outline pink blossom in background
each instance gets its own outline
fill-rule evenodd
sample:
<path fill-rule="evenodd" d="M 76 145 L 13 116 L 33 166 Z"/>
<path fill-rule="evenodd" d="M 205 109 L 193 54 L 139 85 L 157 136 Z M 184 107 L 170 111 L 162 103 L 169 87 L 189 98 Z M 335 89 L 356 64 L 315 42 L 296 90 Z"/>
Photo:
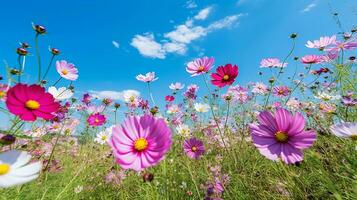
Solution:
<path fill-rule="evenodd" d="M 183 144 L 184 151 L 188 157 L 195 159 L 199 159 L 201 155 L 205 152 L 205 148 L 203 143 L 202 141 L 195 138 L 189 138 L 191 139 L 186 139 Z"/>
<path fill-rule="evenodd" d="M 159 77 L 155 77 L 155 72 L 149 72 L 144 75 L 140 74 L 136 76 L 136 79 L 140 81 L 149 83 L 150 82 L 156 81 L 158 78 Z"/>
<path fill-rule="evenodd" d="M 316 48 L 322 50 L 324 50 L 324 48 L 328 47 L 328 46 L 336 43 L 336 36 L 334 35 L 330 37 L 327 36 L 323 37 L 322 38 L 321 36 L 319 40 L 310 41 L 310 39 L 305 46 L 309 48 Z"/>
<path fill-rule="evenodd" d="M 91 114 L 87 119 L 87 123 L 91 126 L 99 126 L 103 125 L 106 121 L 106 119 L 105 115 L 103 115 L 99 113 L 93 113 L 95 114 Z"/>
<path fill-rule="evenodd" d="M 320 62 L 321 61 L 320 56 L 316 55 L 307 55 L 301 58 L 301 62 L 304 64 L 315 64 Z"/>
<path fill-rule="evenodd" d="M 277 58 L 265 58 L 267 59 L 262 59 L 262 61 L 260 63 L 260 68 L 272 68 L 276 67 L 277 68 L 281 68 L 286 67 L 288 63 L 283 63 L 285 64 L 281 63 L 281 61 Z"/>

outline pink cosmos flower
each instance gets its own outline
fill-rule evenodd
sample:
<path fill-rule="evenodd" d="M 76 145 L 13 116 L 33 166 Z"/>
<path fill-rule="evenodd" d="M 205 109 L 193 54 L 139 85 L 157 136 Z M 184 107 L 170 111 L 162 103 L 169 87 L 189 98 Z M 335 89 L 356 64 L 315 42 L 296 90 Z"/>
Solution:
<path fill-rule="evenodd" d="M 171 102 L 175 100 L 175 97 L 171 95 L 167 95 L 166 97 L 165 95 L 165 101 L 170 102 Z"/>
<path fill-rule="evenodd" d="M 53 113 L 57 112 L 60 107 L 59 103 L 55 101 L 54 97 L 49 93 L 44 90 L 46 89 L 36 84 L 31 85 L 27 85 L 18 83 L 13 87 L 8 90 L 7 95 L 6 104 L 9 111 L 13 114 L 19 116 L 21 120 L 28 121 L 35 121 L 39 117 L 48 120 L 53 119 L 54 117 Z"/>
<path fill-rule="evenodd" d="M 233 99 L 234 101 L 238 101 L 243 104 L 244 103 L 246 103 L 249 99 L 248 91 L 247 88 L 243 87 L 239 85 L 235 85 L 237 86 L 232 86 L 228 88 L 227 92 L 231 94 L 232 94 Z"/>
<path fill-rule="evenodd" d="M 88 118 L 87 121 L 90 126 L 99 126 L 103 125 L 106 121 L 106 119 L 105 115 L 103 115 L 99 113 L 93 113 L 95 114 L 91 114 Z"/>
<path fill-rule="evenodd" d="M 206 57 L 202 57 L 204 58 L 199 58 L 195 60 L 188 63 L 186 69 L 187 72 L 191 74 L 191 76 L 196 76 L 200 75 L 204 73 L 207 73 L 213 66 L 214 58 L 212 57 L 210 58 Z"/>
<path fill-rule="evenodd" d="M 352 50 L 356 48 L 357 46 L 357 40 L 356 37 L 353 41 L 353 39 L 346 41 L 340 42 L 342 41 L 336 41 L 336 46 L 335 46 L 326 50 L 334 52 L 339 52 L 341 50 Z"/>
<path fill-rule="evenodd" d="M 263 59 L 260 63 L 260 68 L 270 68 L 275 67 L 279 68 L 286 67 L 288 63 L 283 63 L 285 64 L 281 63 L 281 61 L 277 58 L 265 58 L 267 59 Z"/>
<path fill-rule="evenodd" d="M 203 143 L 202 141 L 195 138 L 189 138 L 191 139 L 186 139 L 183 144 L 184 151 L 188 157 L 195 159 L 199 159 L 200 156 L 205 152 L 205 148 Z"/>
<path fill-rule="evenodd" d="M 169 87 L 171 90 L 175 90 L 176 92 L 176 90 L 180 90 L 184 88 L 185 85 L 178 82 L 174 83 L 171 83 Z"/>
<path fill-rule="evenodd" d="M 149 83 L 150 82 L 156 81 L 159 78 L 155 78 L 155 72 L 147 72 L 149 73 L 145 73 L 147 74 L 145 75 L 140 74 L 136 76 L 136 79 L 140 81 Z"/>
<path fill-rule="evenodd" d="M 57 61 L 56 63 L 56 67 L 57 71 L 60 75 L 62 77 L 68 80 L 74 81 L 77 80 L 78 76 L 78 70 L 75 66 L 75 65 L 71 63 L 67 63 L 67 61 L 63 60 L 61 61 Z"/>
<path fill-rule="evenodd" d="M 268 92 L 268 88 L 265 84 L 261 82 L 256 82 L 258 83 L 255 83 L 251 92 L 256 94 L 260 94 L 263 95 L 267 93 Z"/>
<path fill-rule="evenodd" d="M 211 76 L 212 78 L 211 83 L 216 86 L 220 88 L 221 88 L 227 85 L 232 85 L 238 75 L 238 69 L 237 65 L 232 66 L 231 64 L 227 64 L 224 66 L 220 66 L 216 69 L 216 73 L 212 73 Z"/>
<path fill-rule="evenodd" d="M 155 165 L 162 160 L 170 148 L 172 143 L 172 137 L 171 130 L 167 125 L 164 120 L 160 118 L 156 118 L 151 115 L 146 115 L 142 116 L 131 116 L 127 117 L 122 125 L 118 125 L 113 128 L 113 133 L 109 143 L 113 151 L 117 163 L 124 169 L 132 169 L 136 171 L 140 171 L 144 169 Z"/>
<path fill-rule="evenodd" d="M 280 157 L 285 164 L 292 164 L 303 160 L 303 154 L 302 150 L 311 147 L 316 139 L 316 133 L 312 130 L 304 131 L 305 123 L 305 119 L 300 113 L 296 113 L 294 116 L 287 110 L 280 108 L 276 110 L 275 114 L 265 111 L 261 112 L 258 117 L 259 124 L 253 123 L 249 125 L 252 138 L 254 144 L 258 149 L 262 155 L 271 160 L 276 160 Z"/>
<path fill-rule="evenodd" d="M 323 37 L 322 38 L 321 36 L 319 40 L 309 41 L 307 41 L 307 44 L 305 46 L 309 48 L 316 48 L 322 50 L 328 46 L 336 43 L 336 36 L 334 35 L 330 37 L 327 36 Z"/>
<path fill-rule="evenodd" d="M 273 92 L 274 96 L 280 97 L 284 97 L 289 95 L 290 91 L 290 89 L 286 86 L 276 86 L 273 88 Z"/>
<path fill-rule="evenodd" d="M 320 56 L 316 55 L 307 55 L 301 58 L 301 62 L 305 64 L 315 64 L 320 62 L 321 61 Z"/>

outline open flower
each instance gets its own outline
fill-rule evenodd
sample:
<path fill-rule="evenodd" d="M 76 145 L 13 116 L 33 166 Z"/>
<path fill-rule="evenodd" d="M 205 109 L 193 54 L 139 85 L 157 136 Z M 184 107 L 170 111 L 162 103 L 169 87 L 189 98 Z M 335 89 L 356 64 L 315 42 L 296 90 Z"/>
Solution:
<path fill-rule="evenodd" d="M 136 79 L 143 82 L 152 82 L 158 79 L 157 76 L 155 79 L 155 72 L 147 72 L 149 73 L 145 73 L 147 74 L 145 75 L 140 74 L 136 76 Z"/>
<path fill-rule="evenodd" d="M 64 87 L 61 87 L 57 89 L 56 87 L 52 86 L 48 88 L 48 91 L 55 99 L 60 101 L 68 99 L 72 97 L 73 96 L 73 92 L 71 90 Z"/>
<path fill-rule="evenodd" d="M 260 68 L 282 68 L 286 67 L 288 63 L 281 63 L 281 61 L 277 58 L 265 58 L 267 59 L 263 59 L 260 63 Z"/>
<path fill-rule="evenodd" d="M 209 111 L 210 108 L 208 104 L 202 103 L 195 103 L 194 106 L 195 110 L 200 113 L 204 113 Z"/>
<path fill-rule="evenodd" d="M 7 93 L 7 97 L 6 102 L 7 107 L 10 112 L 18 116 L 25 121 L 35 121 L 39 117 L 48 120 L 54 118 L 53 113 L 57 112 L 60 107 L 60 105 L 53 97 L 50 93 L 45 92 L 45 88 L 35 84 L 29 86 L 20 83 L 9 89 Z"/>
<path fill-rule="evenodd" d="M 191 76 L 196 76 L 200 75 L 204 73 L 207 73 L 213 66 L 214 58 L 212 57 L 210 58 L 206 57 L 202 57 L 204 58 L 199 58 L 195 60 L 188 63 L 186 69 L 187 72 L 191 74 Z"/>
<path fill-rule="evenodd" d="M 220 66 L 216 69 L 216 73 L 212 73 L 211 76 L 212 78 L 211 83 L 216 86 L 220 88 L 221 88 L 227 85 L 232 85 L 238 75 L 238 68 L 236 65 L 232 66 L 231 64 L 227 64 L 224 66 Z"/>
<path fill-rule="evenodd" d="M 345 138 L 350 138 L 354 140 L 357 140 L 357 122 L 343 122 L 345 123 L 336 124 L 330 127 L 331 132 L 338 137 Z"/>
<path fill-rule="evenodd" d="M 162 160 L 172 144 L 172 139 L 171 131 L 163 119 L 154 117 L 151 115 L 146 115 L 142 116 L 130 116 L 125 119 L 124 123 L 113 128 L 113 133 L 109 143 L 112 148 L 117 163 L 124 169 L 132 169 L 136 171 L 141 171 L 141 170 L 155 165 Z"/>
<path fill-rule="evenodd" d="M 289 95 L 290 91 L 290 89 L 286 86 L 276 86 L 273 88 L 273 92 L 274 96 L 280 97 L 284 97 Z"/>
<path fill-rule="evenodd" d="M 188 157 L 195 159 L 199 159 L 200 156 L 205 152 L 205 148 L 203 143 L 202 141 L 195 138 L 189 138 L 191 139 L 186 139 L 183 144 L 184 151 Z"/>
<path fill-rule="evenodd" d="M 57 61 L 56 63 L 56 67 L 57 71 L 60 75 L 61 77 L 66 79 L 69 80 L 73 81 L 77 80 L 78 76 L 78 70 L 75 66 L 75 65 L 71 63 L 67 63 L 67 61 L 63 60 L 61 61 Z"/>
<path fill-rule="evenodd" d="M 319 40 L 309 41 L 307 41 L 307 44 L 305 46 L 309 48 L 316 48 L 320 50 L 324 50 L 324 48 L 326 48 L 328 46 L 336 43 L 336 36 L 334 35 L 330 37 L 327 36 L 323 37 L 322 38 L 321 36 Z"/>
<path fill-rule="evenodd" d="M 91 114 L 88 118 L 87 121 L 90 126 L 99 126 L 103 125 L 106 121 L 106 119 L 105 115 L 103 115 L 99 113 L 93 113 L 95 114 Z"/>
<path fill-rule="evenodd" d="M 0 154 L 0 188 L 6 188 L 11 187 L 17 185 L 21 185 L 28 182 L 32 181 L 39 176 L 39 172 L 42 166 L 40 162 L 35 162 L 28 164 L 31 158 L 31 155 L 24 151 L 12 150 Z"/>
<path fill-rule="evenodd" d="M 316 55 L 307 55 L 301 58 L 301 62 L 304 64 L 315 64 L 321 62 L 321 60 L 320 56 Z"/>
<path fill-rule="evenodd" d="M 169 86 L 170 89 L 175 91 L 183 89 L 185 85 L 181 83 L 177 82 L 175 83 L 171 83 Z"/>
<path fill-rule="evenodd" d="M 184 137 L 188 137 L 191 133 L 191 131 L 188 125 L 184 124 L 181 124 L 177 126 L 176 129 L 177 133 L 182 136 Z"/>
<path fill-rule="evenodd" d="M 302 150 L 311 147 L 316 139 L 316 133 L 312 130 L 304 131 L 305 123 L 304 117 L 299 112 L 292 116 L 290 112 L 285 109 L 280 108 L 276 110 L 274 115 L 267 111 L 261 112 L 258 117 L 259 124 L 253 123 L 249 125 L 252 138 L 254 144 L 258 149 L 262 155 L 272 160 L 276 160 L 280 157 L 285 164 L 292 164 L 303 160 L 303 155 Z"/>
<path fill-rule="evenodd" d="M 102 145 L 107 143 L 109 140 L 112 134 L 112 131 L 115 126 L 112 126 L 105 129 L 105 130 L 100 132 L 97 134 L 95 139 L 93 140 L 96 142 Z"/>

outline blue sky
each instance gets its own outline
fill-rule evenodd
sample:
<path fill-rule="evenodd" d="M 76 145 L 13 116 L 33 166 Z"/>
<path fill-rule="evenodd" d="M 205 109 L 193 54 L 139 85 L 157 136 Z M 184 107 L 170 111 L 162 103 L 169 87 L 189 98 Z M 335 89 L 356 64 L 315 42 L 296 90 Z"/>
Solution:
<path fill-rule="evenodd" d="M 155 71 L 160 79 L 153 83 L 154 95 L 162 97 L 170 92 L 168 86 L 172 82 L 178 81 L 186 84 L 203 81 L 199 78 L 191 78 L 185 70 L 185 63 L 199 56 L 215 56 L 216 66 L 228 63 L 239 64 L 240 73 L 237 83 L 241 84 L 258 80 L 259 62 L 263 57 L 284 57 L 289 50 L 291 43 L 288 36 L 295 31 L 299 34 L 295 57 L 314 52 L 304 48 L 305 42 L 326 35 L 331 35 L 341 31 L 332 17 L 331 12 L 339 12 L 344 31 L 348 31 L 357 21 L 357 1 L 351 0 L 240 0 L 167 1 L 163 0 L 121 1 L 75 1 L 64 0 L 60 1 L 7 1 L 2 3 L 0 15 L 0 25 L 2 29 L 0 36 L 0 60 L 6 60 L 12 67 L 17 65 L 15 50 L 21 40 L 34 45 L 34 33 L 31 27 L 31 22 L 43 25 L 47 28 L 48 34 L 40 38 L 41 55 L 44 60 L 44 67 L 48 63 L 50 55 L 47 49 L 49 45 L 60 49 L 62 53 L 57 59 L 64 59 L 75 64 L 81 73 L 79 79 L 74 85 L 80 93 L 90 90 L 99 91 L 120 91 L 128 89 L 136 89 L 147 98 L 146 85 L 134 79 L 137 74 Z M 30 51 L 32 55 L 27 60 L 27 76 L 35 79 L 37 71 L 34 47 Z M 53 83 L 59 78 L 53 67 L 48 80 Z M 112 41 L 119 43 L 119 49 L 113 45 Z M 59 84 L 66 85 L 66 81 Z"/>

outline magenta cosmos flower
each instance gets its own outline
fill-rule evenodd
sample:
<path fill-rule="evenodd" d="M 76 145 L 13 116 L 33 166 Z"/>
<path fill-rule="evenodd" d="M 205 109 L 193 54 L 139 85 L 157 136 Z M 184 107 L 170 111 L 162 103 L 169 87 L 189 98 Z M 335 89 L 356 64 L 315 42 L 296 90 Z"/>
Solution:
<path fill-rule="evenodd" d="M 124 169 L 132 169 L 136 171 L 141 171 L 141 170 L 155 165 L 162 160 L 170 148 L 172 143 L 171 131 L 163 119 L 154 117 L 151 115 L 146 115 L 142 116 L 130 116 L 125 119 L 124 123 L 113 128 L 113 133 L 109 143 L 112 148 L 117 163 Z"/>
<path fill-rule="evenodd" d="M 191 76 L 196 76 L 200 75 L 204 73 L 207 73 L 213 66 L 214 58 L 212 57 L 210 58 L 206 57 L 202 57 L 204 58 L 199 58 L 195 60 L 188 63 L 186 69 L 187 72 L 191 74 Z"/>
<path fill-rule="evenodd" d="M 301 58 L 301 62 L 304 64 L 315 64 L 320 62 L 321 60 L 320 56 L 316 55 L 307 55 Z"/>
<path fill-rule="evenodd" d="M 304 117 L 299 112 L 292 116 L 290 112 L 285 109 L 280 108 L 276 110 L 274 115 L 267 111 L 261 112 L 258 117 L 259 124 L 254 123 L 249 125 L 252 138 L 254 145 L 257 147 L 261 154 L 271 160 L 276 160 L 280 157 L 285 164 L 292 164 L 303 160 L 303 154 L 302 150 L 311 147 L 316 139 L 316 133 L 312 130 L 304 131 L 305 123 Z"/>
<path fill-rule="evenodd" d="M 7 95 L 6 104 L 9 111 L 15 115 L 19 116 L 21 120 L 28 121 L 35 121 L 39 117 L 48 120 L 53 119 L 54 117 L 53 113 L 57 112 L 61 106 L 57 101 L 56 103 L 54 97 L 50 93 L 46 92 L 44 88 L 38 85 L 32 85 L 18 84 L 8 90 Z"/>
<path fill-rule="evenodd" d="M 106 121 L 106 119 L 105 115 L 103 115 L 99 113 L 93 113 L 95 114 L 91 114 L 88 118 L 87 121 L 90 126 L 99 126 L 103 125 Z"/>
<path fill-rule="evenodd" d="M 56 63 L 56 67 L 57 71 L 60 75 L 61 77 L 66 79 L 69 80 L 73 81 L 77 80 L 78 76 L 78 70 L 75 66 L 75 65 L 71 63 L 67 63 L 67 61 L 63 60 L 61 61 L 57 61 Z"/>
<path fill-rule="evenodd" d="M 224 66 L 220 66 L 216 69 L 216 73 L 212 73 L 211 76 L 212 78 L 211 83 L 216 86 L 220 88 L 221 88 L 227 85 L 232 85 L 238 75 L 238 68 L 236 65 L 232 66 L 231 64 L 227 64 Z"/>
<path fill-rule="evenodd" d="M 200 156 L 205 152 L 205 148 L 203 143 L 202 141 L 195 138 L 189 138 L 191 139 L 186 139 L 183 144 L 184 151 L 188 157 L 195 159 L 199 159 Z"/>

